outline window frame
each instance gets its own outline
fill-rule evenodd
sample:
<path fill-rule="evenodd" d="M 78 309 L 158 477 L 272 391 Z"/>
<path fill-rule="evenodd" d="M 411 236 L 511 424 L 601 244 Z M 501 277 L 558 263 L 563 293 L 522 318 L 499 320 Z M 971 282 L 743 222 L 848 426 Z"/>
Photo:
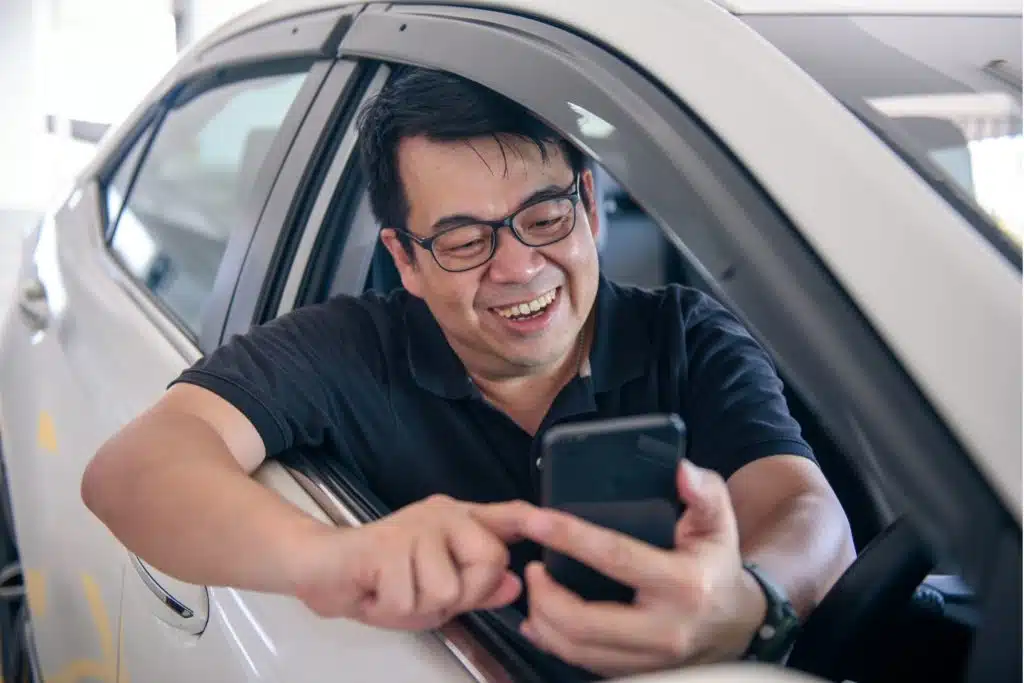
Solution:
<path fill-rule="evenodd" d="M 967 455 L 964 448 L 879 333 L 767 191 L 708 124 L 643 70 L 560 25 L 500 11 L 421 4 L 374 8 L 359 15 L 340 44 L 340 56 L 438 68 L 460 74 L 519 101 L 563 132 L 574 129 L 567 115 L 531 100 L 529 88 L 536 88 L 537 60 L 574 73 L 603 94 L 602 106 L 587 109 L 604 112 L 641 104 L 643 113 L 625 112 L 623 120 L 657 132 L 623 156 L 642 158 L 644 164 L 608 163 L 590 148 L 601 144 L 570 135 L 589 155 L 598 159 L 633 194 L 642 208 L 671 235 L 675 230 L 670 219 L 682 194 L 716 219 L 708 224 L 726 230 L 676 236 L 678 248 L 704 266 L 703 279 L 717 283 L 713 293 L 740 316 L 778 361 L 782 371 L 815 409 L 844 452 L 858 463 L 858 472 L 885 485 L 885 497 L 912 509 L 915 521 L 932 543 L 962 558 L 965 578 L 980 590 L 986 586 L 998 560 L 999 538 L 1020 530 Z M 254 303 L 231 308 L 233 321 L 225 331 L 241 332 L 265 319 Z M 370 227 L 365 221 L 348 229 L 349 237 Z M 953 494 L 935 481 L 959 482 Z M 289 266 L 306 274 L 308 263 L 293 262 Z M 789 299 L 789 307 L 773 294 L 781 289 Z M 964 508 L 972 510 L 970 522 L 960 519 Z M 366 271 L 352 277 L 365 282 Z M 870 377 L 860 367 L 873 367 Z"/>
<path fill-rule="evenodd" d="M 357 60 L 337 59 L 333 64 L 282 166 L 279 179 L 254 230 L 220 336 L 222 342 L 237 334 L 243 334 L 254 325 L 276 316 L 297 251 L 308 255 L 314 245 L 310 240 L 314 235 L 303 240 L 308 225 L 323 218 L 333 208 L 331 196 L 323 196 L 320 190 L 327 177 L 344 184 L 352 157 L 350 145 L 341 147 L 357 109 L 374 77 L 374 70 L 360 65 Z"/>
<path fill-rule="evenodd" d="M 146 300 L 192 344 L 205 354 L 220 344 L 220 332 L 244 253 L 259 216 L 262 212 L 288 149 L 332 64 L 331 60 L 317 60 L 307 57 L 280 58 L 268 53 L 263 60 L 224 67 L 217 65 L 191 74 L 173 85 L 139 119 L 123 136 L 96 175 L 101 198 L 100 214 L 105 251 L 124 278 L 132 284 L 137 294 Z M 153 142 L 159 134 L 168 114 L 182 98 L 192 97 L 209 90 L 271 74 L 286 73 L 304 73 L 306 77 L 280 125 L 261 168 L 255 178 L 252 201 L 247 210 L 248 219 L 232 230 L 216 273 L 213 290 L 205 302 L 198 332 L 184 323 L 176 312 L 132 273 L 112 245 L 117 223 L 130 200 L 138 174 L 147 160 Z M 108 216 L 107 201 L 109 187 L 125 161 L 133 152 L 136 144 L 145 145 L 130 174 L 123 201 L 117 217 Z"/>

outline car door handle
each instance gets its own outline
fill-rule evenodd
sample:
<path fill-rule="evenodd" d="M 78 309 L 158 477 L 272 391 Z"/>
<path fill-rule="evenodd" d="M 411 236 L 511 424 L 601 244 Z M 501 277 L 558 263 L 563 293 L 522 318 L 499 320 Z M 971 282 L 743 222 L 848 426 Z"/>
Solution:
<path fill-rule="evenodd" d="M 32 329 L 39 330 L 45 329 L 49 323 L 50 313 L 46 290 L 42 282 L 36 278 L 31 278 L 23 283 L 18 293 L 18 307 L 23 317 Z"/>
<path fill-rule="evenodd" d="M 182 620 L 192 619 L 195 615 L 194 611 L 177 599 L 162 587 L 135 554 L 130 554 L 131 561 L 146 587 L 170 610 Z"/>

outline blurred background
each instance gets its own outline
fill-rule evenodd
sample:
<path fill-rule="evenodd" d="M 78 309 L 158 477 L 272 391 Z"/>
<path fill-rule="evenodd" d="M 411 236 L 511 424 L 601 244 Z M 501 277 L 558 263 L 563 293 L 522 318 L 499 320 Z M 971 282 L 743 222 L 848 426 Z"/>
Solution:
<path fill-rule="evenodd" d="M 0 303 L 12 289 L 20 239 L 46 209 L 63 200 L 73 178 L 109 125 L 120 121 L 171 66 L 179 53 L 228 18 L 258 4 L 259 0 L 0 0 Z"/>

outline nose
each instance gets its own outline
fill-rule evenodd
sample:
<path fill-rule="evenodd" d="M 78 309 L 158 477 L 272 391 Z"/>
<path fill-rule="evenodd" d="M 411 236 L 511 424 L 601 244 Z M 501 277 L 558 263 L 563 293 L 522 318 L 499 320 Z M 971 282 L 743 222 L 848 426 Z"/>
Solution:
<path fill-rule="evenodd" d="M 496 235 L 498 244 L 490 265 L 488 275 L 493 282 L 500 284 L 522 284 L 530 282 L 545 266 L 545 258 L 538 249 L 523 244 L 506 230 L 499 230 Z"/>

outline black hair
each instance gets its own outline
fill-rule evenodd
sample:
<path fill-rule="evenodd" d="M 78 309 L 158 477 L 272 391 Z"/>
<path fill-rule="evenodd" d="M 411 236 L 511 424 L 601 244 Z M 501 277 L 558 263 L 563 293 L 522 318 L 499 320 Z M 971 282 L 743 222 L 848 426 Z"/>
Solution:
<path fill-rule="evenodd" d="M 492 137 L 506 154 L 507 137 L 516 137 L 536 145 L 545 161 L 548 157 L 548 144 L 559 145 L 574 173 L 579 173 L 585 164 L 581 151 L 517 103 L 487 88 L 450 73 L 418 67 L 399 67 L 377 96 L 372 98 L 359 115 L 358 123 L 360 160 L 367 179 L 371 207 L 381 227 L 405 228 L 409 210 L 407 197 L 399 174 L 397 152 L 400 141 L 405 138 L 423 136 L 432 141 L 445 142 L 481 137 Z M 407 237 L 399 233 L 400 240 L 407 252 L 412 253 L 412 246 Z"/>

